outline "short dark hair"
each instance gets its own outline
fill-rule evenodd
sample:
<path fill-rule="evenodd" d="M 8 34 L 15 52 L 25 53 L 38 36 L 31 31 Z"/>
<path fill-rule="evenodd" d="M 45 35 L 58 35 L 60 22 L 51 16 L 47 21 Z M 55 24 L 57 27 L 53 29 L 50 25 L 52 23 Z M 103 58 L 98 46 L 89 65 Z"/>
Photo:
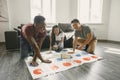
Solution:
<path fill-rule="evenodd" d="M 55 36 L 54 31 L 55 28 L 59 28 L 59 34 L 63 32 L 62 31 L 59 27 L 58 25 L 54 25 L 52 28 L 52 34 L 51 32 L 52 38 L 52 42 L 51 46 L 55 45 L 56 40 Z"/>
<path fill-rule="evenodd" d="M 43 16 L 39 15 L 37 15 L 36 17 L 35 15 L 34 22 L 35 23 L 40 23 L 45 21 L 45 18 Z"/>
<path fill-rule="evenodd" d="M 74 19 L 70 22 L 73 23 L 80 23 L 78 19 Z"/>

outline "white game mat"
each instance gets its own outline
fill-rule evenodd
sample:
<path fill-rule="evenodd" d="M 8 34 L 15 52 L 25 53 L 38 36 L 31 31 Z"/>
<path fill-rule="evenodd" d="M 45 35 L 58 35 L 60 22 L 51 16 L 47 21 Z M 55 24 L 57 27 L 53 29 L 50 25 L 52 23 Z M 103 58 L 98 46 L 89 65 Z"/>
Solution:
<path fill-rule="evenodd" d="M 35 79 L 48 75 L 58 72 L 67 70 L 74 67 L 79 66 L 85 63 L 88 63 L 97 61 L 97 60 L 102 58 L 97 56 L 98 55 L 93 55 L 88 53 L 84 51 L 76 50 L 77 51 L 73 54 L 68 54 L 69 51 L 71 51 L 71 49 L 67 49 L 69 48 L 65 49 L 59 53 L 58 53 L 54 51 L 52 51 L 49 55 L 49 51 L 47 51 L 41 52 L 41 54 L 44 59 L 48 59 L 52 61 L 53 62 L 49 64 L 45 63 L 42 63 L 38 58 L 37 61 L 39 65 L 36 67 L 30 66 L 30 62 L 32 61 L 32 57 L 29 57 L 25 59 L 26 64 L 31 75 L 33 79 Z"/>

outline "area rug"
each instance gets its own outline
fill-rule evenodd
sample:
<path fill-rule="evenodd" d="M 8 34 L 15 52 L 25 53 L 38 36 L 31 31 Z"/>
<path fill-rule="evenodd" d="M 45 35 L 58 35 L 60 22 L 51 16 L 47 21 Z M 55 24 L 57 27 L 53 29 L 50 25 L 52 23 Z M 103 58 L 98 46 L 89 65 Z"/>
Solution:
<path fill-rule="evenodd" d="M 75 67 L 82 65 L 82 64 L 94 62 L 102 58 L 103 57 L 98 57 L 100 56 L 90 54 L 84 51 L 76 50 L 74 54 L 69 54 L 67 53 L 71 51 L 72 50 L 68 48 L 66 49 L 65 49 L 62 51 L 58 53 L 59 52 L 52 51 L 50 54 L 49 51 L 45 51 L 41 52 L 41 54 L 44 59 L 48 59 L 52 61 L 53 62 L 49 64 L 43 63 L 38 59 L 37 60 L 37 61 L 39 65 L 36 67 L 31 66 L 30 63 L 32 61 L 32 57 L 29 57 L 25 59 L 25 62 L 31 75 L 33 79 L 37 79 L 42 77 L 45 76 L 56 73 L 57 72 L 64 71 L 72 68 Z"/>

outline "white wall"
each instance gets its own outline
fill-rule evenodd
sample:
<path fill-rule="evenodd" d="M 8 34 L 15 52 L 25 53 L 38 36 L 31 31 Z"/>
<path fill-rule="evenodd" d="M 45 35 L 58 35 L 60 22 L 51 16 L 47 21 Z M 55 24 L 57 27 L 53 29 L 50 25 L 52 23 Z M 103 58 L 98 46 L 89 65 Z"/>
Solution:
<path fill-rule="evenodd" d="M 4 32 L 9 30 L 9 22 L 0 22 L 0 42 L 4 42 L 5 41 Z"/>
<path fill-rule="evenodd" d="M 57 23 L 61 22 L 66 23 L 70 23 L 72 19 L 77 18 L 77 3 L 78 5 L 77 0 L 56 0 L 56 21 Z M 111 0 L 102 0 L 104 1 L 103 4 L 103 13 L 102 20 L 102 24 L 86 24 L 89 25 L 96 35 L 98 39 L 102 39 L 106 40 L 108 37 L 108 30 L 109 18 L 110 8 Z"/>
<path fill-rule="evenodd" d="M 11 31 L 12 27 L 16 27 L 22 23 L 26 23 L 30 22 L 30 0 L 8 0 L 8 4 L 9 20 L 9 28 L 8 26 L 0 28 L 0 30 L 2 29 L 3 31 L 8 30 L 10 29 Z M 57 23 L 61 22 L 62 24 L 62 22 L 66 23 L 70 23 L 73 18 L 77 18 L 77 0 L 56 0 L 56 21 Z M 103 11 L 103 23 L 101 24 L 89 24 L 89 25 L 94 31 L 98 38 L 99 39 L 108 39 L 108 28 L 109 18 L 110 8 L 111 0 L 104 0 Z M 5 41 L 4 40 L 4 38 L 3 33 L 0 33 L 0 36 L 2 35 L 2 37 L 0 37 L 0 41 L 1 42 Z M 109 33 L 111 33 L 111 31 L 113 27 L 112 28 L 110 27 Z M 116 12 L 113 14 L 112 12 L 111 16 L 115 14 L 116 14 Z M 118 1 L 116 0 L 114 1 L 114 0 L 111 1 L 113 2 Z M 109 35 L 109 39 L 111 39 L 110 36 L 112 35 Z M 119 13 L 117 11 L 118 15 Z M 112 16 L 111 19 L 112 21 Z M 118 19 L 117 21 L 119 21 Z M 6 24 L 8 24 L 7 22 Z M 116 24 L 115 22 L 114 24 Z M 4 23 L 3 25 L 5 25 Z M 112 25 L 111 23 L 110 25 Z"/>
<path fill-rule="evenodd" d="M 111 0 L 103 0 L 103 13 L 102 20 L 102 24 L 86 24 L 89 25 L 94 32 L 98 39 L 105 39 L 106 41 L 108 34 L 108 25 L 109 21 L 108 23 L 109 19 L 110 5 Z M 70 11 L 71 15 L 70 16 L 72 17 L 70 18 L 72 21 L 73 18 L 77 18 L 77 0 L 71 0 L 71 11 L 70 9 L 71 13 Z"/>
<path fill-rule="evenodd" d="M 8 11 L 9 21 L 10 22 L 0 22 L 0 31 L 1 29 L 0 34 L 0 42 L 4 42 L 5 41 L 4 32 L 9 30 L 13 30 L 13 28 L 19 26 L 22 22 L 23 24 L 26 23 L 30 22 L 30 0 L 7 0 Z"/>
<path fill-rule="evenodd" d="M 70 18 L 71 20 L 75 18 L 77 18 L 77 11 L 78 13 L 77 9 L 78 10 L 77 6 L 78 2 L 77 4 L 78 0 L 71 0 L 70 3 L 71 7 L 70 5 Z"/>
<path fill-rule="evenodd" d="M 119 36 L 120 32 L 120 0 L 111 0 L 111 4 L 110 17 L 109 26 L 108 39 L 114 41 L 120 41 L 120 34 Z"/>
<path fill-rule="evenodd" d="M 70 6 L 70 1 L 72 0 L 56 0 L 56 21 L 57 23 L 61 22 L 62 24 L 62 22 L 66 23 L 70 22 L 70 9 L 71 11 Z"/>
<path fill-rule="evenodd" d="M 12 29 L 12 27 L 16 27 L 22 23 L 26 23 L 30 22 L 30 0 L 11 0 L 13 1 L 8 0 L 9 15 L 10 19 L 10 29 Z M 70 16 L 71 12 L 70 5 L 71 7 L 70 2 L 73 0 L 56 0 L 56 23 L 61 22 L 67 23 L 70 22 L 71 14 Z"/>
<path fill-rule="evenodd" d="M 111 40 L 116 41 L 120 41 L 120 37 L 119 36 L 115 36 L 119 34 L 120 34 L 120 26 L 119 28 L 120 22 L 119 23 L 120 19 L 120 0 L 103 0 L 103 9 L 102 20 L 102 24 L 88 24 L 92 29 L 95 33 L 98 39 Z M 70 23 L 71 20 L 75 18 L 77 18 L 77 0 L 57 0 L 56 3 L 56 16 L 57 20 L 56 18 L 57 23 L 62 22 L 66 23 Z"/>
<path fill-rule="evenodd" d="M 16 27 L 23 23 L 23 24 L 26 23 L 30 22 L 30 0 L 8 0 L 8 9 L 9 13 L 8 11 L 9 15 L 9 19 L 10 23 L 9 24 L 9 28 L 12 29 L 14 27 Z"/>
<path fill-rule="evenodd" d="M 7 4 L 7 0 L 2 0 L 0 1 L 1 3 L 0 4 L 3 4 L 1 5 L 0 6 L 1 8 L 0 7 L 1 12 L 0 10 L 2 16 L 6 18 L 7 19 L 1 18 L 0 19 L 1 19 L 0 22 L 0 42 L 4 42 L 5 41 L 4 36 L 4 32 L 9 29 L 9 25 L 8 16 L 8 11 Z"/>

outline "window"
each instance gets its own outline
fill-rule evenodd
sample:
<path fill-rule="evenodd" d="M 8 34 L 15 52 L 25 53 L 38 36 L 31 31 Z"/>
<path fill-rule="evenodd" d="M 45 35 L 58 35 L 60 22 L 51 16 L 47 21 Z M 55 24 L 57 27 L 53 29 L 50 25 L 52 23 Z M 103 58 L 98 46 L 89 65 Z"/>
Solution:
<path fill-rule="evenodd" d="M 102 10 L 103 0 L 78 0 L 78 19 L 80 19 L 80 22 L 83 23 L 102 23 Z"/>
<path fill-rule="evenodd" d="M 41 15 L 45 17 L 46 18 L 46 22 L 49 23 L 54 23 L 55 21 L 55 0 L 31 0 L 31 21 L 33 22 L 34 17 L 37 15 Z"/>

